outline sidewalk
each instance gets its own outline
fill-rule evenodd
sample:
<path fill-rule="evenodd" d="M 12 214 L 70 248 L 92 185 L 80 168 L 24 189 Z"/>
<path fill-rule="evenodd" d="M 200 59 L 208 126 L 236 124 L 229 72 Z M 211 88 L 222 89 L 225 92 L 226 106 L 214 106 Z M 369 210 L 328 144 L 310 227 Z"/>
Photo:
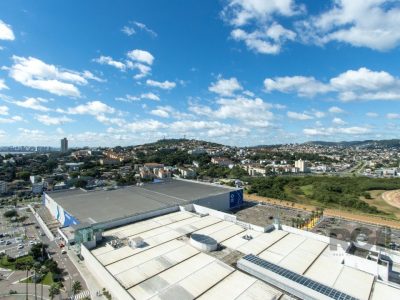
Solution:
<path fill-rule="evenodd" d="M 101 300 L 100 299 L 104 300 L 105 299 L 101 296 L 97 296 L 97 292 L 101 291 L 103 287 L 97 281 L 91 273 L 87 268 L 84 262 L 80 261 L 76 254 L 72 251 L 73 250 L 68 249 L 67 254 L 71 261 L 75 266 L 79 272 L 81 276 L 85 281 L 87 287 L 90 292 L 90 296 L 92 300 L 97 299 Z"/>

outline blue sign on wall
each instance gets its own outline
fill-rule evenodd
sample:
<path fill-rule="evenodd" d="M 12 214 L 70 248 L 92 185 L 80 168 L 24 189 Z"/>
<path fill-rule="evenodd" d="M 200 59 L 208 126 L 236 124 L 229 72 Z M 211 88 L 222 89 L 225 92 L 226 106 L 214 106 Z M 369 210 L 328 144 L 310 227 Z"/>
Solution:
<path fill-rule="evenodd" d="M 64 211 L 64 214 L 65 220 L 63 225 L 66 227 L 73 225 L 79 224 L 79 221 L 71 215 L 68 213 Z"/>
<path fill-rule="evenodd" d="M 242 205 L 243 203 L 243 190 L 241 189 L 242 190 L 238 190 L 230 192 L 230 208 L 234 208 Z"/>

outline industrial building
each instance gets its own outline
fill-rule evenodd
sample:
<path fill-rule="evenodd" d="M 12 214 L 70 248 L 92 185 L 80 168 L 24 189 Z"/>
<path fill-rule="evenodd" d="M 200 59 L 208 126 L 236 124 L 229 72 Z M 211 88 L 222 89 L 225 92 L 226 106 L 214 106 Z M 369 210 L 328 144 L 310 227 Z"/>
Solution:
<path fill-rule="evenodd" d="M 109 291 L 118 299 L 293 299 L 292 297 L 303 299 L 360 299 L 364 300 L 387 299 L 400 299 L 400 286 L 388 281 L 389 266 L 382 258 L 400 262 L 399 252 L 380 252 L 382 257 L 374 261 L 349 254 L 348 250 L 352 245 L 346 242 L 333 240 L 323 236 L 285 226 L 266 232 L 260 227 L 238 221 L 230 215 L 197 205 L 180 206 L 180 211 L 155 217 L 120 227 L 104 231 L 102 235 L 102 240 L 92 249 L 83 245 L 80 251 L 88 268 Z"/>
<path fill-rule="evenodd" d="M 136 186 L 129 186 L 106 190 L 91 190 L 75 189 L 47 192 L 43 194 L 43 202 L 53 216 L 60 224 L 59 232 L 68 243 L 88 243 L 95 244 L 97 239 L 101 236 L 101 232 L 106 229 L 142 220 L 162 213 L 166 214 L 179 210 L 179 206 L 193 203 L 218 210 L 225 211 L 241 206 L 243 202 L 243 190 L 236 188 L 184 180 L 172 179 Z"/>

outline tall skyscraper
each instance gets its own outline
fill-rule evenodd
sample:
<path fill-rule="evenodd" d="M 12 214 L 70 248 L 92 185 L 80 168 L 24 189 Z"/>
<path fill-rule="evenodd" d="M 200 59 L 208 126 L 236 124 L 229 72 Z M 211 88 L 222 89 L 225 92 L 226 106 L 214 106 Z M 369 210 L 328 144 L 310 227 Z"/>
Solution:
<path fill-rule="evenodd" d="M 63 138 L 62 140 L 61 138 L 61 152 L 65 152 L 64 153 L 68 151 L 68 142 L 67 138 Z"/>

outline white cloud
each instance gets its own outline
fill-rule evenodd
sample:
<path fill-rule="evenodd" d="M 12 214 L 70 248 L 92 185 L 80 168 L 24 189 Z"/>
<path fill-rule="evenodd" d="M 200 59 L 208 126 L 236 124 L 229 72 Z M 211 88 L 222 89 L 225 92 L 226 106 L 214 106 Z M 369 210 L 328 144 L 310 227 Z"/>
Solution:
<path fill-rule="evenodd" d="M 239 41 L 243 41 L 249 49 L 262 54 L 278 54 L 281 50 L 282 45 L 285 41 L 290 40 L 294 40 L 296 37 L 296 33 L 292 31 L 285 28 L 279 24 L 273 23 L 270 27 L 259 30 L 254 31 L 250 33 L 242 29 L 238 28 L 231 31 L 231 36 L 234 40 Z"/>
<path fill-rule="evenodd" d="M 151 92 L 147 93 L 142 93 L 141 95 L 137 96 L 132 95 L 128 94 L 124 96 L 126 97 L 117 97 L 116 99 L 117 101 L 128 102 L 136 102 L 144 99 L 156 101 L 160 101 L 160 100 L 159 96 Z"/>
<path fill-rule="evenodd" d="M 113 118 L 107 117 L 107 116 L 103 114 L 100 114 L 96 116 L 97 121 L 98 121 L 104 124 L 109 125 L 116 125 L 121 127 L 125 125 L 127 123 L 124 119 L 120 118 Z"/>
<path fill-rule="evenodd" d="M 0 40 L 15 40 L 15 37 L 13 32 L 11 26 L 5 23 L 1 20 L 0 21 Z"/>
<path fill-rule="evenodd" d="M 172 89 L 176 87 L 176 83 L 167 80 L 163 82 L 156 81 L 154 80 L 148 79 L 146 82 L 147 85 L 150 86 L 159 88 L 163 89 L 168 90 Z"/>
<path fill-rule="evenodd" d="M 335 0 L 332 8 L 321 14 L 299 23 L 299 28 L 304 41 L 323 45 L 332 41 L 343 42 L 356 47 L 367 47 L 375 50 L 384 51 L 394 48 L 400 44 L 400 31 L 396 29 L 400 28 L 400 20 L 398 17 L 400 14 L 400 8 L 396 1 L 386 0 Z"/>
<path fill-rule="evenodd" d="M 331 106 L 333 107 L 330 107 L 328 111 L 331 113 L 338 114 L 346 112 L 342 109 L 336 106 Z"/>
<path fill-rule="evenodd" d="M 5 83 L 3 79 L 0 79 L 0 90 L 7 89 L 9 89 L 7 85 Z"/>
<path fill-rule="evenodd" d="M 304 121 L 304 120 L 308 120 L 313 119 L 313 117 L 309 115 L 304 113 L 300 113 L 289 111 L 288 110 L 287 115 L 288 117 L 292 119 Z"/>
<path fill-rule="evenodd" d="M 286 76 L 287 77 L 276 77 L 272 79 L 267 77 L 264 81 L 264 87 L 267 92 L 277 91 L 285 93 L 291 93 L 296 92 L 299 96 L 304 97 L 311 97 L 319 93 L 326 93 L 331 91 L 331 87 L 328 85 L 318 81 L 313 77 L 298 76 L 294 76 L 290 77 Z"/>
<path fill-rule="evenodd" d="M 153 93 L 149 92 L 150 93 L 145 93 L 141 94 L 140 98 L 142 99 L 146 99 L 156 101 L 160 101 L 160 100 L 159 96 Z"/>
<path fill-rule="evenodd" d="M 128 61 L 127 64 L 128 67 L 132 69 L 136 69 L 140 72 L 138 74 L 134 75 L 134 79 L 140 79 L 145 77 L 149 75 L 151 71 L 151 67 L 150 67 L 147 65 L 140 63 L 134 63 L 130 61 Z"/>
<path fill-rule="evenodd" d="M 8 115 L 9 113 L 9 109 L 8 107 L 3 105 L 4 106 L 0 106 L 0 115 Z"/>
<path fill-rule="evenodd" d="M 79 72 L 61 69 L 54 65 L 48 64 L 36 58 L 32 57 L 24 58 L 26 57 L 12 56 L 14 63 L 9 70 L 9 76 L 18 82 L 26 86 L 36 89 L 42 90 L 61 96 L 80 97 L 80 93 L 76 85 L 87 85 L 87 80 L 83 74 Z"/>
<path fill-rule="evenodd" d="M 144 24 L 140 22 L 135 21 L 135 22 L 132 23 L 138 28 L 148 33 L 154 37 L 157 37 L 157 33 L 153 30 L 149 28 Z"/>
<path fill-rule="evenodd" d="M 65 116 L 61 116 L 54 117 L 47 115 L 37 115 L 36 114 L 35 119 L 43 124 L 48 126 L 53 125 L 59 125 L 64 124 L 70 122 L 74 121 L 73 120 Z"/>
<path fill-rule="evenodd" d="M 144 50 L 134 49 L 136 50 L 129 51 L 127 54 L 128 57 L 133 61 L 134 61 L 147 64 L 150 65 L 152 65 L 154 60 L 154 56 L 149 52 Z"/>
<path fill-rule="evenodd" d="M 100 56 L 100 57 L 93 60 L 94 61 L 100 64 L 112 66 L 122 71 L 123 71 L 126 69 L 126 65 L 122 62 L 114 60 L 112 57 L 108 56 Z"/>
<path fill-rule="evenodd" d="M 151 110 L 150 114 L 151 113 L 153 115 L 164 118 L 168 118 L 169 117 L 169 113 L 165 110 L 161 109 L 154 109 L 156 110 Z"/>
<path fill-rule="evenodd" d="M 269 22 L 274 15 L 287 16 L 287 17 L 292 16 L 302 11 L 301 7 L 296 6 L 294 0 L 271 0 L 267 1 L 261 0 L 229 0 L 222 13 L 222 17 L 233 26 L 242 26 L 247 24 L 252 21 L 259 23 Z"/>
<path fill-rule="evenodd" d="M 16 104 L 18 106 L 30 109 L 46 112 L 51 110 L 42 104 L 47 102 L 47 100 L 40 98 L 35 98 L 31 97 L 24 100 L 18 101 L 13 101 L 12 103 Z"/>
<path fill-rule="evenodd" d="M 234 77 L 232 77 L 228 79 L 224 79 L 219 77 L 218 81 L 212 83 L 208 89 L 209 89 L 209 91 L 213 92 L 221 96 L 232 96 L 235 92 L 243 89 L 238 80 Z"/>
<path fill-rule="evenodd" d="M 318 94 L 324 94 L 332 92 L 337 94 L 338 98 L 343 101 L 366 100 L 400 100 L 400 79 L 384 71 L 372 71 L 366 68 L 361 68 L 357 70 L 349 70 L 340 74 L 336 77 L 331 78 L 327 83 L 322 82 L 317 80 L 313 77 L 306 77 L 302 76 L 267 78 L 264 81 L 264 85 L 267 92 L 277 91 L 285 93 L 296 93 L 301 97 L 312 97 Z"/>
<path fill-rule="evenodd" d="M 366 116 L 371 118 L 375 118 L 379 116 L 379 114 L 374 112 L 368 112 L 367 111 Z"/>
<path fill-rule="evenodd" d="M 13 123 L 23 121 L 23 118 L 19 116 L 12 116 L 14 117 L 6 118 L 0 118 L 0 124 L 5 123 Z"/>
<path fill-rule="evenodd" d="M 340 118 L 336 117 L 334 119 L 333 117 L 332 123 L 336 125 L 345 125 L 346 123 L 345 121 Z"/>
<path fill-rule="evenodd" d="M 87 102 L 86 104 L 82 104 L 75 107 L 69 108 L 66 110 L 61 109 L 57 109 L 57 112 L 63 113 L 80 115 L 87 114 L 97 116 L 95 115 L 104 114 L 111 114 L 116 112 L 116 110 L 115 109 L 100 101 L 96 100 L 96 101 Z"/>
<path fill-rule="evenodd" d="M 158 122 L 160 121 L 149 119 L 151 120 L 142 120 L 129 123 L 125 125 L 126 129 L 133 132 L 138 132 L 142 131 L 144 132 L 151 131 L 155 131 L 159 129 L 165 128 L 167 127 L 164 123 Z"/>
<path fill-rule="evenodd" d="M 267 1 L 259 0 L 229 0 L 223 10 L 221 14 L 224 20 L 234 28 L 231 32 L 231 37 L 237 41 L 243 41 L 249 49 L 261 54 L 276 54 L 280 52 L 283 44 L 288 40 L 292 41 L 296 39 L 296 33 L 293 31 L 284 27 L 276 21 L 276 17 L 290 17 L 298 14 L 304 12 L 304 7 L 296 5 L 294 0 L 271 0 Z M 254 25 L 255 29 L 248 31 L 242 28 Z"/>
<path fill-rule="evenodd" d="M 213 108 L 206 106 L 190 103 L 189 110 L 197 115 L 206 116 L 212 119 L 235 119 L 246 124 L 247 126 L 258 127 L 269 127 L 270 125 L 269 121 L 273 119 L 273 113 L 269 110 L 272 106 L 259 98 L 252 99 L 241 96 L 239 96 L 233 99 L 229 99 L 223 98 L 216 100 L 217 108 Z"/>
<path fill-rule="evenodd" d="M 400 114 L 398 113 L 389 113 L 385 115 L 387 116 L 386 117 L 389 119 L 400 119 Z"/>
<path fill-rule="evenodd" d="M 136 33 L 135 29 L 133 27 L 125 26 L 120 30 L 124 33 L 129 36 L 130 36 Z"/>
<path fill-rule="evenodd" d="M 370 129 L 365 127 L 353 126 L 355 127 L 339 127 L 317 128 L 307 128 L 303 129 L 303 133 L 308 136 L 329 136 L 341 134 L 348 135 L 361 135 L 365 134 L 370 133 Z"/>

